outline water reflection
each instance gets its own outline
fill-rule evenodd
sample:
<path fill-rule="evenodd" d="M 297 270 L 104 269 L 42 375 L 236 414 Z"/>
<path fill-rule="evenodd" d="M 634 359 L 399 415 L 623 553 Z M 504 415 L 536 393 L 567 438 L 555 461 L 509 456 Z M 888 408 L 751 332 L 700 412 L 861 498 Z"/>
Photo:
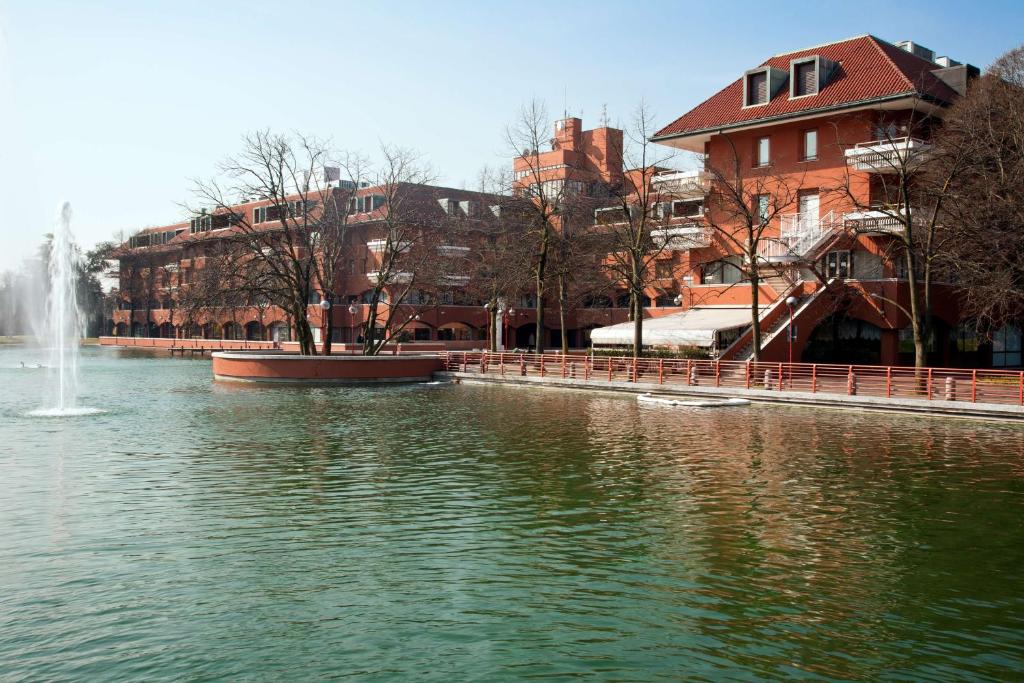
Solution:
<path fill-rule="evenodd" d="M 501 679 L 593 673 L 610 680 L 681 677 L 712 680 L 800 675 L 816 679 L 933 678 L 1013 678 L 1022 674 L 1022 430 L 1014 426 L 760 406 L 699 411 L 642 407 L 629 397 L 465 386 L 319 389 L 211 385 L 207 362 L 94 351 L 84 365 L 109 414 L 45 428 L 19 417 L 19 389 L 0 398 L 9 452 L 0 457 L 0 478 L 12 484 L 0 500 L 0 521 L 10 533 L 0 552 L 0 585 L 14 586 L 0 613 L 0 657 L 15 678 L 115 677 L 232 678 L 260 671 L 291 677 L 361 673 L 371 678 Z"/>

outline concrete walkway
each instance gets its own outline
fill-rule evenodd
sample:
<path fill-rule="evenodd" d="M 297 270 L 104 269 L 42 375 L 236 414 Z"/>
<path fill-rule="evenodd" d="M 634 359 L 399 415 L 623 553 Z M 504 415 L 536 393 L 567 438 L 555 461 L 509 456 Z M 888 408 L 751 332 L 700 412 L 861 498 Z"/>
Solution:
<path fill-rule="evenodd" d="M 439 379 L 467 383 L 527 386 L 539 388 L 550 387 L 595 391 L 613 391 L 637 394 L 642 393 L 699 397 L 743 398 L 754 402 L 792 405 L 908 413 L 975 419 L 1024 422 L 1024 408 L 1012 405 L 990 404 L 955 401 L 876 397 L 790 391 L 780 392 L 772 390 L 725 387 L 721 388 L 712 387 L 660 384 L 656 382 L 600 381 L 555 377 L 481 374 L 477 372 L 442 371 L 434 374 Z"/>

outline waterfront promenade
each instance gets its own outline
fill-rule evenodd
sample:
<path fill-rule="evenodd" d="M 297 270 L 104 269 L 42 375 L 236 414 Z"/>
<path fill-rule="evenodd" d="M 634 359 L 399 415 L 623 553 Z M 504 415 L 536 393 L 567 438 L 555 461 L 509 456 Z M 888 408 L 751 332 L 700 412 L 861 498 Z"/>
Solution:
<path fill-rule="evenodd" d="M 735 397 L 761 402 L 897 411 L 991 419 L 1024 420 L 1024 372 L 953 368 L 926 368 L 825 364 L 752 362 L 590 356 L 584 355 L 449 352 L 444 355 L 444 374 L 453 380 L 677 395 Z"/>

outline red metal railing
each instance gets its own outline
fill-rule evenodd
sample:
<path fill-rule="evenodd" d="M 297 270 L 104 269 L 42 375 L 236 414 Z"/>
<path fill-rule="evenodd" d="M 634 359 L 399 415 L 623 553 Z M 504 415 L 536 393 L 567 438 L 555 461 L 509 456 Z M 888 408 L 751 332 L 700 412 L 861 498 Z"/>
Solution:
<path fill-rule="evenodd" d="M 127 346 L 143 348 L 161 348 L 218 350 L 273 349 L 280 348 L 280 344 L 273 341 L 230 340 L 187 338 L 124 337 L 102 336 L 98 339 L 101 345 L 120 346 Z"/>
<path fill-rule="evenodd" d="M 503 376 L 528 376 L 576 379 L 598 384 L 609 382 L 639 382 L 656 384 L 749 389 L 783 392 L 799 392 L 1010 405 L 1024 406 L 1024 372 L 980 369 L 926 368 L 855 365 L 671 359 L 641 359 L 584 355 L 454 352 L 442 352 L 446 369 L 451 370 Z"/>

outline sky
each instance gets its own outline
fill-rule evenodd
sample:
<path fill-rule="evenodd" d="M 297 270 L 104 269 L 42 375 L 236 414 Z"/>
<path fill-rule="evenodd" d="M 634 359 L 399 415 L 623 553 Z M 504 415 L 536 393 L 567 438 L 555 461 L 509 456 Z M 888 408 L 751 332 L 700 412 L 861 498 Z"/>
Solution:
<path fill-rule="evenodd" d="M 668 123 L 771 55 L 866 33 L 891 41 L 910 39 L 947 56 L 983 67 L 1024 40 L 1024 2 L 862 1 L 825 4 L 786 2 L 629 1 L 403 2 L 178 0 L 137 2 L 0 0 L 0 270 L 18 267 L 52 227 L 61 201 L 71 201 L 76 238 L 85 248 L 120 233 L 183 220 L 193 179 L 214 177 L 218 160 L 239 150 L 242 135 L 252 130 L 295 131 L 330 139 L 334 148 L 373 154 L 382 142 L 409 147 L 424 155 L 446 186 L 471 186 L 480 169 L 511 163 L 503 132 L 526 101 L 544 100 L 551 114 L 582 116 L 585 129 L 599 124 L 604 111 L 612 125 L 626 123 L 642 100 L 661 124 Z"/>

